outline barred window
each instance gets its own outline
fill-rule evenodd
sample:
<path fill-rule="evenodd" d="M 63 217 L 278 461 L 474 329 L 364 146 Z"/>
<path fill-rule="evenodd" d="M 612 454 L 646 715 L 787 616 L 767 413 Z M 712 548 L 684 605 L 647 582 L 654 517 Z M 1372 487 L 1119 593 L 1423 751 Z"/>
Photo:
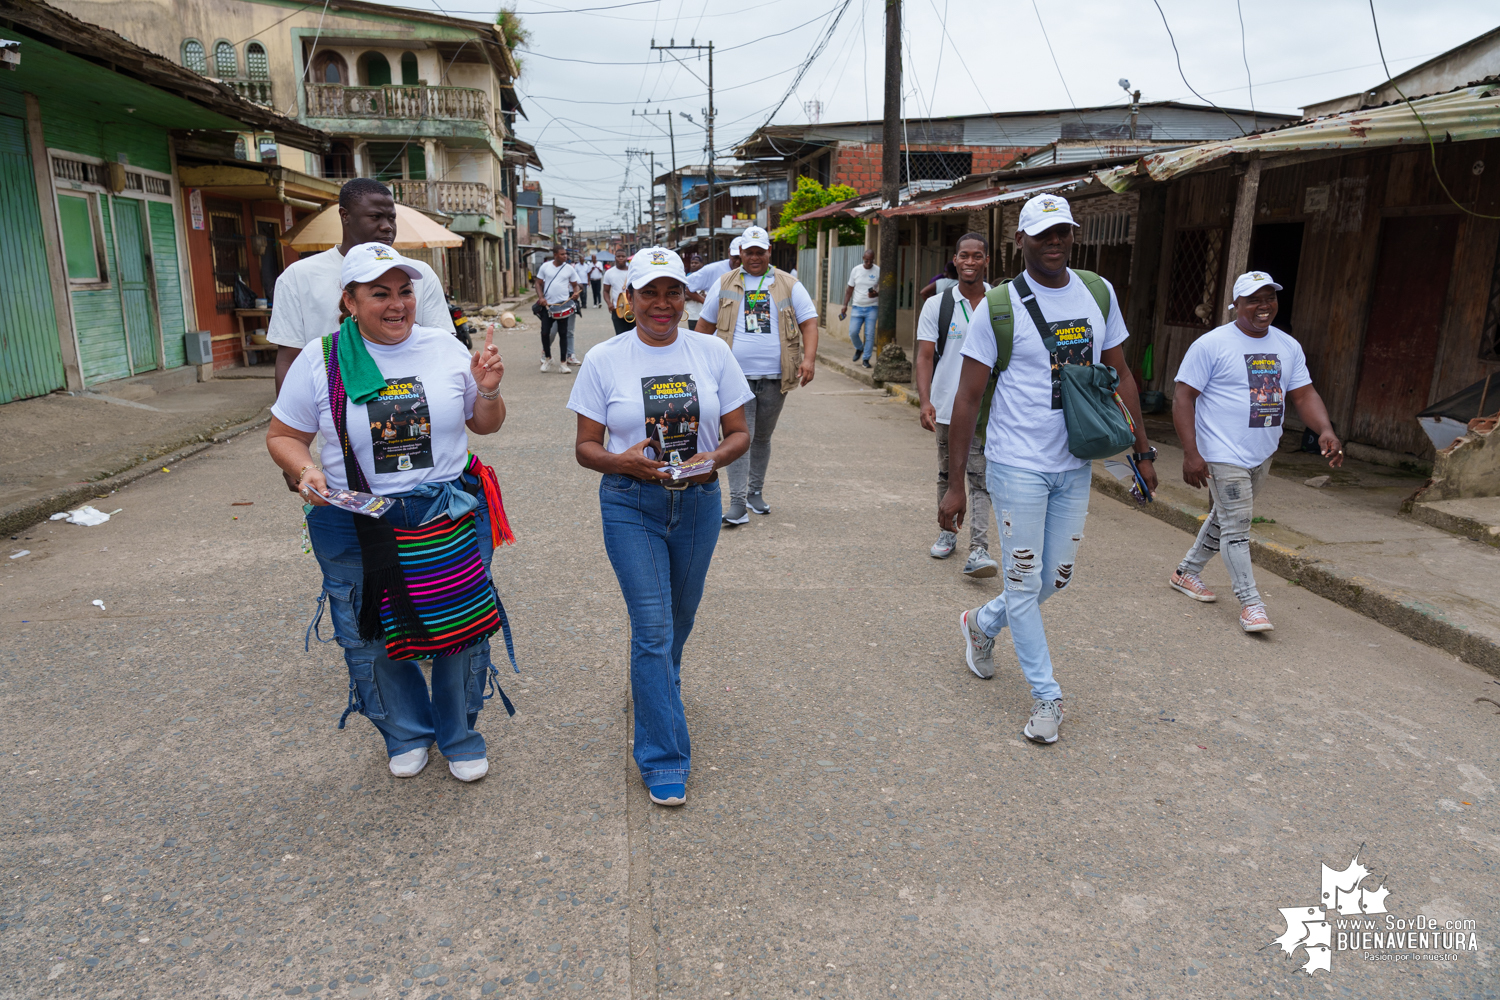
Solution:
<path fill-rule="evenodd" d="M 203 44 L 194 38 L 183 41 L 182 50 L 182 65 L 192 71 L 206 76 L 208 72 L 208 66 L 206 54 Z"/>
<path fill-rule="evenodd" d="M 265 48 L 258 42 L 251 42 L 246 47 L 246 66 L 249 79 L 268 79 L 268 58 Z"/>
<path fill-rule="evenodd" d="M 1170 325 L 1207 329 L 1214 325 L 1220 281 L 1223 234 L 1221 229 L 1180 230 L 1176 234 L 1166 306 L 1165 322 Z"/>
<path fill-rule="evenodd" d="M 238 74 L 238 66 L 237 57 L 234 46 L 229 41 L 220 41 L 215 44 L 214 53 L 215 74 L 220 78 L 235 78 Z"/>

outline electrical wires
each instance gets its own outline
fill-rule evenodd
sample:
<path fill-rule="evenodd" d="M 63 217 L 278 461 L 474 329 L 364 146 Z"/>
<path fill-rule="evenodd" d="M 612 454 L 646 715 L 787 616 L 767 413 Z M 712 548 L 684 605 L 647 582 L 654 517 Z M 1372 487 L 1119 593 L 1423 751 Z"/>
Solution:
<path fill-rule="evenodd" d="M 1176 58 L 1176 62 L 1180 77 L 1191 92 L 1202 101 L 1219 110 L 1233 123 L 1242 136 L 1246 134 L 1244 129 L 1234 117 L 1221 109 L 1218 105 L 1199 94 L 1186 79 L 1182 66 L 1180 54 L 1165 14 L 1158 0 L 1152 0 L 1160 15 L 1169 37 Z"/>
<path fill-rule="evenodd" d="M 1249 66 L 1246 39 L 1241 0 L 1236 0 L 1236 5 L 1240 28 L 1242 52 L 1242 59 L 1246 70 L 1248 97 L 1251 110 L 1255 110 L 1253 91 L 1253 83 Z"/>

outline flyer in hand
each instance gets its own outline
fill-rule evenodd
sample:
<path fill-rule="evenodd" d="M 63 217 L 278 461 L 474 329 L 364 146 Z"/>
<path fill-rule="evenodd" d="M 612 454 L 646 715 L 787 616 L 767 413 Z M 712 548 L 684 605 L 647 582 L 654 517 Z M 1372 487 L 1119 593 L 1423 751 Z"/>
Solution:
<path fill-rule="evenodd" d="M 674 481 L 705 475 L 714 470 L 714 460 L 710 458 L 705 458 L 669 467 L 668 471 Z"/>
<path fill-rule="evenodd" d="M 363 492 L 345 489 L 330 490 L 325 498 L 330 505 L 361 514 L 377 518 L 383 516 L 393 504 L 393 499 Z"/>

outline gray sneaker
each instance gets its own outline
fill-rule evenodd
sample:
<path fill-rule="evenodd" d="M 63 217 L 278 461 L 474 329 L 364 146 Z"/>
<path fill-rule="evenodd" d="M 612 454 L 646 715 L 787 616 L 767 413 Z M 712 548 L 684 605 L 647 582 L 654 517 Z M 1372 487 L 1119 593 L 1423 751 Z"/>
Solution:
<path fill-rule="evenodd" d="M 751 512 L 760 515 L 767 515 L 771 512 L 769 506 L 765 503 L 762 492 L 757 491 L 749 494 L 746 500 L 746 505 Z"/>
<path fill-rule="evenodd" d="M 976 547 L 971 550 L 963 571 L 964 575 L 974 578 L 987 578 L 995 576 L 998 571 L 998 564 L 983 547 Z"/>
<path fill-rule="evenodd" d="M 733 526 L 741 525 L 750 521 L 745 502 L 738 500 L 732 500 L 728 511 L 722 517 L 723 523 Z"/>
<path fill-rule="evenodd" d="M 930 555 L 937 559 L 945 559 L 952 554 L 956 545 L 956 533 L 948 531 L 942 531 L 930 550 Z"/>
<path fill-rule="evenodd" d="M 1037 743 L 1051 744 L 1057 741 L 1059 728 L 1063 718 L 1061 702 L 1049 700 L 1035 700 L 1030 718 L 1023 731 L 1027 738 Z"/>
<path fill-rule="evenodd" d="M 979 608 L 962 612 L 960 619 L 960 627 L 966 643 L 966 661 L 970 670 L 981 679 L 992 679 L 995 673 L 993 661 L 994 639 L 983 634 L 976 625 Z"/>

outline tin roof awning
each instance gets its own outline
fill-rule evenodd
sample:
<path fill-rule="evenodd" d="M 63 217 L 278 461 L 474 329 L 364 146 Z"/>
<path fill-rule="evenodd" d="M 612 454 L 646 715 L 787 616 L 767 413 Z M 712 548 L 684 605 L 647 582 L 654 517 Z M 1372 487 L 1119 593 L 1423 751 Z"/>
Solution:
<path fill-rule="evenodd" d="M 1447 93 L 1392 103 L 1381 107 L 1344 112 L 1230 140 L 1218 141 L 1143 156 L 1138 162 L 1099 172 L 1099 179 L 1114 191 L 1126 191 L 1142 178 L 1160 182 L 1201 169 L 1220 165 L 1233 156 L 1277 157 L 1308 152 L 1354 150 L 1401 145 L 1426 145 L 1429 130 L 1433 141 L 1443 143 L 1500 137 L 1500 79 L 1492 78 L 1485 82 L 1463 87 Z"/>
<path fill-rule="evenodd" d="M 878 212 L 883 217 L 938 214 L 944 212 L 967 212 L 1004 202 L 1024 200 L 1045 192 L 1069 192 L 1088 185 L 1095 179 L 1091 171 L 1042 181 L 1017 182 L 999 187 L 977 189 L 947 196 L 913 201 L 899 207 Z"/>

